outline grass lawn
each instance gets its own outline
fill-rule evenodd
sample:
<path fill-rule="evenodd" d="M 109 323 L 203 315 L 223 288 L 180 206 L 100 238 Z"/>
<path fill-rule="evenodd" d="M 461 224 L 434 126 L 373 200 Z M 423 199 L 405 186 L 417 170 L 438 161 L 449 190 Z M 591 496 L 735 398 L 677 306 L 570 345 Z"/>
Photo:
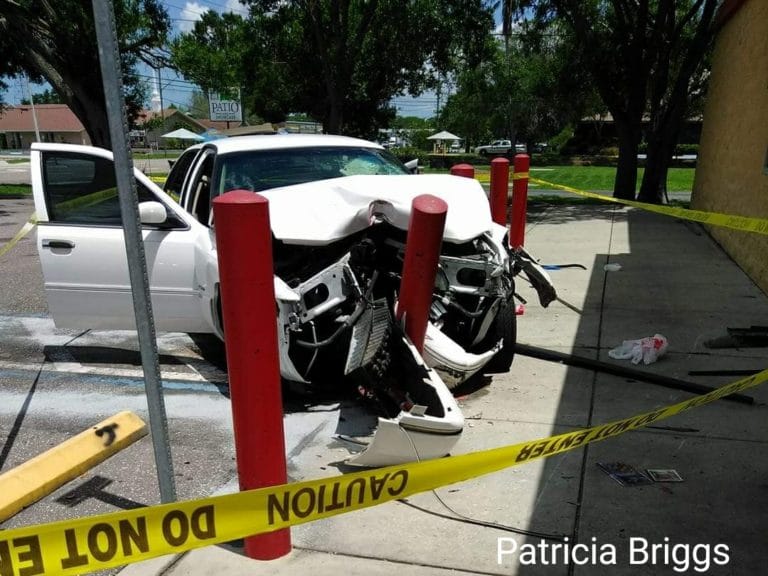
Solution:
<path fill-rule="evenodd" d="M 163 152 L 143 153 L 135 153 L 131 156 L 135 159 L 159 159 L 178 158 L 184 150 L 168 150 Z"/>
<path fill-rule="evenodd" d="M 533 166 L 530 173 L 532 177 L 575 188 L 590 191 L 605 191 L 612 190 L 616 171 L 615 167 L 579 166 L 556 166 L 539 169 Z M 681 191 L 688 192 L 692 191 L 695 168 L 670 168 L 668 172 L 667 187 L 668 191 Z M 638 172 L 638 190 L 642 180 L 644 169 L 640 168 Z"/>
<path fill-rule="evenodd" d="M 0 184 L 0 198 L 6 197 L 10 197 L 27 196 L 32 194 L 31 186 L 24 184 Z"/>
<path fill-rule="evenodd" d="M 27 163 L 31 162 L 29 158 L 9 158 L 5 161 L 9 164 L 16 164 Z"/>
<path fill-rule="evenodd" d="M 556 166 L 539 168 L 532 166 L 530 173 L 531 177 L 570 187 L 588 191 L 612 191 L 616 171 L 616 167 L 576 166 Z M 692 191 L 695 168 L 670 168 L 668 173 L 667 188 L 670 192 L 688 192 Z M 484 166 L 475 168 L 476 177 L 482 184 L 488 184 L 490 177 L 489 169 Z M 644 170 L 640 167 L 638 174 L 637 189 L 639 190 Z M 427 168 L 424 173 L 446 173 L 448 170 L 435 170 Z M 545 187 L 531 183 L 530 187 L 534 189 Z"/>

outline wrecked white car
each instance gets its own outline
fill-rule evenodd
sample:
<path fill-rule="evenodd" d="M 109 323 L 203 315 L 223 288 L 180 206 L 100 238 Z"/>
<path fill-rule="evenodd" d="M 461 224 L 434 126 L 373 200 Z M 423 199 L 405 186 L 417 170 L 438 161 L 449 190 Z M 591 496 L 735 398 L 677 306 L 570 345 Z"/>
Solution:
<path fill-rule="evenodd" d="M 136 170 L 139 204 L 156 329 L 161 331 L 212 332 L 223 338 L 211 200 L 232 189 L 249 189 L 269 198 L 282 377 L 305 385 L 342 382 L 354 386 L 379 409 L 380 419 L 374 439 L 350 463 L 376 466 L 447 455 L 459 438 L 464 419 L 449 390 L 481 370 L 507 370 L 512 360 L 515 339 L 514 276 L 523 269 L 537 287 L 544 306 L 555 296 L 547 277 L 524 252 L 508 253 L 505 228 L 492 223 L 485 193 L 475 180 L 442 175 L 416 176 L 378 144 L 336 136 L 275 135 L 224 139 L 191 148 L 174 165 L 163 190 Z M 50 312 L 59 328 L 130 329 L 135 325 L 111 153 L 97 148 L 59 144 L 35 144 L 32 151 L 33 190 L 38 218 L 38 243 Z M 423 359 L 393 321 L 412 199 L 425 192 L 444 198 L 449 207 Z"/>

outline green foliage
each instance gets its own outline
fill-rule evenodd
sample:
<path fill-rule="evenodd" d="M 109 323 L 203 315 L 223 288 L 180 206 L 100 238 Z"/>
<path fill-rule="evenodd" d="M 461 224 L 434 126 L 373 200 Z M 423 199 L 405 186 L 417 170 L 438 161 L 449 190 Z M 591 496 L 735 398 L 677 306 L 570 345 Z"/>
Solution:
<path fill-rule="evenodd" d="M 189 115 L 195 118 L 208 118 L 210 114 L 209 100 L 206 94 L 199 90 L 194 90 L 191 95 L 189 109 Z"/>
<path fill-rule="evenodd" d="M 43 92 L 38 94 L 34 94 L 33 97 L 35 104 L 62 104 L 63 102 L 61 98 L 54 90 L 47 89 Z M 26 105 L 31 104 L 30 100 L 25 98 L 21 100 L 21 104 Z"/>
<path fill-rule="evenodd" d="M 33 81 L 47 81 L 53 89 L 80 119 L 94 144 L 109 147 L 109 134 L 91 3 L 74 0 L 58 0 L 54 3 L 44 0 L 19 0 L 0 3 L 0 75 L 28 74 Z M 140 59 L 148 57 L 149 50 L 162 45 L 170 26 L 168 15 L 159 0 L 115 0 L 113 4 L 123 73 L 124 92 L 129 117 L 136 117 L 146 97 L 146 88 L 136 73 L 136 67 Z"/>
<path fill-rule="evenodd" d="M 30 196 L 32 193 L 31 186 L 24 184 L 0 184 L 0 198 L 5 197 L 13 197 Z"/>
<path fill-rule="evenodd" d="M 272 122 L 284 120 L 289 111 L 301 111 L 323 123 L 326 133 L 347 133 L 374 138 L 379 127 L 389 125 L 395 118 L 395 111 L 389 104 L 391 97 L 406 93 L 417 95 L 435 85 L 436 77 L 448 73 L 460 63 L 475 65 L 484 58 L 485 40 L 493 25 L 491 7 L 482 0 L 453 0 L 437 3 L 432 0 L 413 0 L 406 6 L 398 0 L 384 0 L 365 2 L 337 2 L 330 0 L 307 2 L 286 2 L 274 0 L 247 0 L 250 10 L 248 19 L 208 12 L 190 34 L 182 35 L 172 46 L 173 61 L 186 77 L 206 88 L 244 87 L 246 105 Z"/>
<path fill-rule="evenodd" d="M 505 0 L 514 9 L 536 6 L 539 19 L 556 22 L 563 34 L 572 38 L 573 56 L 585 64 L 605 106 L 611 113 L 616 123 L 620 159 L 614 191 L 617 197 L 634 198 L 637 176 L 637 152 L 642 136 L 641 123 L 645 114 L 650 115 L 649 130 L 645 133 L 648 143 L 648 157 L 641 194 L 645 201 L 661 201 L 666 180 L 665 176 L 683 121 L 691 111 L 699 108 L 706 83 L 709 55 L 717 27 L 715 16 L 720 0 L 655 0 L 651 2 L 620 2 L 616 0 Z"/>
<path fill-rule="evenodd" d="M 497 138 L 507 138 L 514 141 L 531 143 L 545 141 L 592 110 L 596 100 L 590 84 L 585 81 L 585 69 L 574 60 L 569 39 L 552 34 L 543 35 L 542 30 L 531 24 L 512 41 L 502 42 L 492 41 L 493 57 L 479 66 L 462 71 L 458 77 L 458 89 L 449 99 L 441 117 L 442 123 L 450 130 L 468 140 L 472 147 Z"/>
<path fill-rule="evenodd" d="M 419 159 L 419 166 L 423 166 L 427 163 L 428 155 L 424 150 L 414 147 L 401 147 L 391 149 L 390 152 L 403 162 L 407 162 L 414 159 Z"/>
<path fill-rule="evenodd" d="M 548 140 L 549 151 L 556 154 L 559 153 L 562 148 L 574 135 L 574 125 L 568 124 L 558 133 Z"/>
<path fill-rule="evenodd" d="M 391 123 L 390 127 L 394 129 L 422 130 L 426 130 L 430 131 L 436 129 L 434 119 L 430 118 L 423 118 L 412 116 L 397 116 Z"/>

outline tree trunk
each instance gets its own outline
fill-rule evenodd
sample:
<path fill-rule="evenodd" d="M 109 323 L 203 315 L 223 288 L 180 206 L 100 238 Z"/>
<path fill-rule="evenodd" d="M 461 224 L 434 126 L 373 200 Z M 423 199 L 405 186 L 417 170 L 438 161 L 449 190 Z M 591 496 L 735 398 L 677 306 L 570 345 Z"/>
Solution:
<path fill-rule="evenodd" d="M 343 98 L 339 97 L 337 90 L 328 90 L 328 114 L 323 124 L 323 131 L 327 134 L 341 134 L 343 125 Z"/>
<path fill-rule="evenodd" d="M 108 117 L 106 109 L 106 103 L 103 97 L 99 97 L 100 94 L 92 98 L 78 90 L 79 87 L 74 87 L 70 93 L 71 97 L 65 99 L 67 104 L 83 125 L 91 141 L 92 146 L 111 149 L 111 142 Z"/>
<path fill-rule="evenodd" d="M 646 166 L 638 198 L 640 201 L 657 204 L 663 203 L 666 198 L 666 182 L 669 167 L 684 119 L 684 112 L 687 108 L 687 101 L 684 95 L 678 95 L 677 100 L 670 103 L 666 109 L 659 110 L 651 122 L 652 129 L 648 135 L 648 144 Z"/>
<path fill-rule="evenodd" d="M 639 126 L 632 126 L 616 121 L 616 125 L 619 145 L 619 154 L 616 174 L 614 186 L 614 197 L 624 199 L 634 200 L 637 181 L 637 159 L 638 145 L 640 138 L 640 131 Z"/>
<path fill-rule="evenodd" d="M 666 197 L 666 182 L 669 164 L 671 159 L 672 150 L 668 143 L 663 141 L 669 138 L 661 138 L 662 141 L 652 142 L 648 141 L 648 150 L 646 164 L 638 199 L 639 201 L 656 204 L 663 204 Z"/>

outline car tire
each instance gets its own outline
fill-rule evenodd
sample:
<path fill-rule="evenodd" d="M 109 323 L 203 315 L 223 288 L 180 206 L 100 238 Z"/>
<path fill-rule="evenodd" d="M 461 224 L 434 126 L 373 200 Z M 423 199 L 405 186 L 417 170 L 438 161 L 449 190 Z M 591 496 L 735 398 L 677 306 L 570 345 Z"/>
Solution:
<path fill-rule="evenodd" d="M 514 297 L 510 297 L 504 305 L 500 308 L 481 345 L 482 349 L 486 350 L 495 345 L 501 339 L 504 346 L 494 356 L 485 367 L 483 371 L 487 373 L 501 373 L 508 372 L 514 359 L 516 339 L 516 317 Z"/>

